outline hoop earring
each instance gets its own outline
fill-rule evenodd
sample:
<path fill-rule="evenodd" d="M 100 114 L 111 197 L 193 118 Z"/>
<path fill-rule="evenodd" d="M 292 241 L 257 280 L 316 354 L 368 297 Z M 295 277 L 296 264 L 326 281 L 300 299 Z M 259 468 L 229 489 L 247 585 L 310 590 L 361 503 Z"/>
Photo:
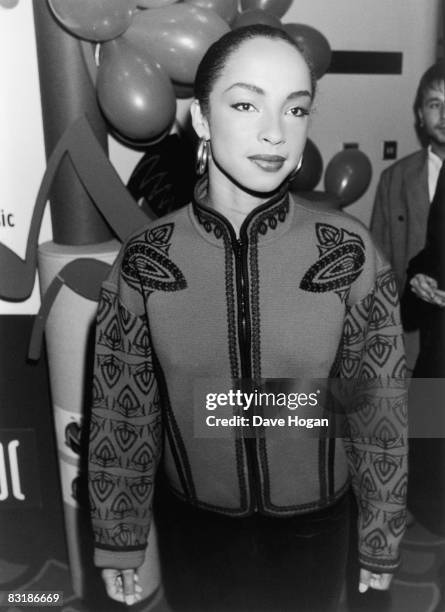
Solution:
<path fill-rule="evenodd" d="M 205 140 L 204 138 L 201 138 L 198 146 L 196 158 L 196 165 L 195 167 L 197 175 L 202 176 L 205 172 L 207 167 L 209 152 L 209 140 Z"/>
<path fill-rule="evenodd" d="M 303 155 L 302 155 L 299 161 L 297 166 L 291 173 L 288 178 L 288 180 L 293 180 L 296 176 L 301 168 L 303 163 Z"/>

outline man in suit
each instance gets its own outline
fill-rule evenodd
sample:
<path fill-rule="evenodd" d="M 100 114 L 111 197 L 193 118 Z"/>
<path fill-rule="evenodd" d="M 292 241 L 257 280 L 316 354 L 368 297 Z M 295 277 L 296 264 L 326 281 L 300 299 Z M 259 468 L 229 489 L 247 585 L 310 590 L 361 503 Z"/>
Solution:
<path fill-rule="evenodd" d="M 428 215 L 445 152 L 444 62 L 438 62 L 429 68 L 420 79 L 414 105 L 417 132 L 423 145 L 422 149 L 396 162 L 382 173 L 377 190 L 371 224 L 371 230 L 376 240 L 394 269 L 400 294 L 404 291 L 409 261 L 422 250 L 425 244 Z M 413 370 L 418 353 L 418 335 L 416 331 L 407 331 L 405 335 L 408 369 Z M 431 296 L 435 290 L 434 281 L 424 275 L 414 280 L 414 288 Z"/>

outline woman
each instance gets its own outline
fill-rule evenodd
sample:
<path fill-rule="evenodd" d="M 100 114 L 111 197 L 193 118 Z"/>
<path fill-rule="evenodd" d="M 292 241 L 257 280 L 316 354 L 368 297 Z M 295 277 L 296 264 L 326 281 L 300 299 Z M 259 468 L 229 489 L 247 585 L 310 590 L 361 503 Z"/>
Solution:
<path fill-rule="evenodd" d="M 164 440 L 163 465 L 175 518 L 168 527 L 183 519 L 177 535 L 206 575 L 214 537 L 225 569 L 230 573 L 234 547 L 239 551 L 238 572 L 252 586 L 243 588 L 233 572 L 214 598 L 207 587 L 212 580 L 225 581 L 220 570 L 200 582 L 193 603 L 179 586 L 187 555 L 176 572 L 178 609 L 229 610 L 274 609 L 334 610 L 338 600 L 346 556 L 347 494 L 350 474 L 359 503 L 360 590 L 387 588 L 398 562 L 398 546 L 404 530 L 406 459 L 403 395 L 398 386 L 382 394 L 382 382 L 403 377 L 404 359 L 396 291 L 392 276 L 362 225 L 346 215 L 319 211 L 287 193 L 287 179 L 301 164 L 315 88 L 310 68 L 298 46 L 282 31 L 264 26 L 251 26 L 228 33 L 210 48 L 199 67 L 191 111 L 194 127 L 200 139 L 198 170 L 208 172 L 198 183 L 192 204 L 144 228 L 125 245 L 103 290 L 98 313 L 97 351 L 90 449 L 90 487 L 96 543 L 95 564 L 101 567 L 109 595 L 128 604 L 135 600 L 135 569 L 142 564 L 150 524 L 154 478 Z M 345 441 L 326 436 L 297 439 L 239 427 L 231 438 L 195 436 L 194 427 L 206 409 L 195 400 L 202 380 L 242 379 L 241 386 L 264 379 L 327 379 L 331 374 L 365 382 L 349 420 L 355 434 Z M 198 554 L 193 552 L 193 537 L 201 530 Z M 253 418 L 255 408 L 243 406 L 243 414 Z M 188 529 L 195 535 L 186 542 Z"/>

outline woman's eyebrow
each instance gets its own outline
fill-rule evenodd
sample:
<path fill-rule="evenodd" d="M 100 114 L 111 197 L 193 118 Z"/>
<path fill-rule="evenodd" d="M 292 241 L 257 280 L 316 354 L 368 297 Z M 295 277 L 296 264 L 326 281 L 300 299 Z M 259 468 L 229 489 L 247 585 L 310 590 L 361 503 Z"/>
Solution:
<path fill-rule="evenodd" d="M 240 87 L 261 95 L 265 95 L 266 92 L 260 87 L 250 83 L 242 82 L 236 82 L 223 91 L 226 92 L 236 87 Z M 288 100 L 294 99 L 302 97 L 307 97 L 312 98 L 311 92 L 307 90 L 299 90 L 290 93 L 286 98 Z"/>
<path fill-rule="evenodd" d="M 236 87 L 238 87 L 243 88 L 258 94 L 263 95 L 265 94 L 265 91 L 261 88 L 253 84 L 242 82 L 236 82 L 223 91 L 226 92 Z"/>

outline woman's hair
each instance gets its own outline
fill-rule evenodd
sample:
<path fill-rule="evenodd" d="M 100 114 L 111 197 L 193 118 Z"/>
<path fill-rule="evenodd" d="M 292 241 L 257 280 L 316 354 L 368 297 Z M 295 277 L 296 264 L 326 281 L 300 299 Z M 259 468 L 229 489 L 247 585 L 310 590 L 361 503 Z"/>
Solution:
<path fill-rule="evenodd" d="M 258 24 L 256 25 L 250 25 L 238 28 L 225 34 L 213 44 L 209 48 L 199 64 L 195 80 L 194 89 L 195 97 L 199 102 L 203 113 L 208 115 L 209 105 L 209 98 L 215 82 L 219 77 L 225 66 L 230 56 L 247 40 L 262 37 L 277 40 L 281 40 L 289 44 L 301 53 L 308 66 L 310 73 L 311 81 L 312 99 L 315 95 L 316 85 L 316 80 L 312 64 L 305 51 L 300 45 L 283 30 L 266 25 Z"/>

